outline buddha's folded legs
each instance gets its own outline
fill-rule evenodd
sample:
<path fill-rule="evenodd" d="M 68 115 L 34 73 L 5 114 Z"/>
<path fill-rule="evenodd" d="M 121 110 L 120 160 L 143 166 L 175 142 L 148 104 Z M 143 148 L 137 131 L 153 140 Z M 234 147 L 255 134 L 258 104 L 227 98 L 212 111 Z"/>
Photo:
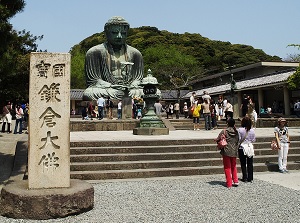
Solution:
<path fill-rule="evenodd" d="M 124 94 L 122 90 L 119 90 L 111 88 L 102 88 L 89 86 L 84 92 L 83 95 L 83 100 L 96 100 L 102 96 L 102 97 L 107 98 L 108 96 L 111 98 L 121 99 Z"/>

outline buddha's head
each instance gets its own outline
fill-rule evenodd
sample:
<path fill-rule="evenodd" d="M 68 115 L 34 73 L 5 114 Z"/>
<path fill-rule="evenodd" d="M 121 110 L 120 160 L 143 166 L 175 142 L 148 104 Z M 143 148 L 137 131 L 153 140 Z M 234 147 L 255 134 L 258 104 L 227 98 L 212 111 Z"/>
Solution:
<path fill-rule="evenodd" d="M 128 32 L 128 30 L 130 26 L 128 22 L 123 18 L 119 16 L 115 16 L 108 20 L 109 21 L 105 24 L 104 29 L 107 40 L 111 45 L 116 46 L 120 46 L 125 44 Z"/>

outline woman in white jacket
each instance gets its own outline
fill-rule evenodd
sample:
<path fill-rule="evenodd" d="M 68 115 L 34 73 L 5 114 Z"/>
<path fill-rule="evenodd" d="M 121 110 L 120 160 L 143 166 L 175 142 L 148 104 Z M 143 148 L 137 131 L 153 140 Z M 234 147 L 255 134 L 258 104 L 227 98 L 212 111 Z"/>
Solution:
<path fill-rule="evenodd" d="M 240 145 L 238 151 L 241 166 L 242 172 L 242 181 L 245 182 L 253 182 L 253 156 L 249 157 L 245 154 L 244 153 L 243 148 L 241 144 L 246 143 L 244 144 L 256 142 L 256 138 L 254 130 L 252 127 L 252 122 L 250 118 L 246 115 L 242 120 L 241 122 L 241 126 L 238 130 L 239 136 L 239 143 Z"/>

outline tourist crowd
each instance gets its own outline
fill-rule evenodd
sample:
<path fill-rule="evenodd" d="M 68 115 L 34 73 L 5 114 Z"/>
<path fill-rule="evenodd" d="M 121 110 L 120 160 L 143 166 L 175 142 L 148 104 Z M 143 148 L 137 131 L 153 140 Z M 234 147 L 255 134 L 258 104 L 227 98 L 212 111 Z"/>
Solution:
<path fill-rule="evenodd" d="M 6 105 L 3 106 L 2 111 L 2 117 L 1 121 L 2 123 L 2 127 L 1 132 L 3 133 L 7 132 L 8 134 L 13 132 L 12 131 L 14 128 L 13 134 L 22 134 L 25 129 L 27 134 L 28 133 L 27 129 L 28 125 L 29 115 L 29 104 L 27 103 L 28 104 L 22 103 L 24 104 L 19 103 L 14 106 L 13 103 L 12 103 L 8 101 Z M 15 127 L 13 128 L 12 129 L 12 120 L 16 119 L 15 123 Z"/>

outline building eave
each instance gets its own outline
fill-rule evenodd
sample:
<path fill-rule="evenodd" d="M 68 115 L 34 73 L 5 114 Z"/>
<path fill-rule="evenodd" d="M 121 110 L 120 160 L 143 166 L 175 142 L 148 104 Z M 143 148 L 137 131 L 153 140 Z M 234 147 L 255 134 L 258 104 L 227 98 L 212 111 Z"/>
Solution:
<path fill-rule="evenodd" d="M 287 71 L 278 73 L 280 72 L 273 73 L 269 75 L 265 75 L 260 77 L 256 77 L 251 79 L 239 81 L 236 82 L 237 89 L 235 90 L 236 92 L 241 91 L 252 89 L 257 89 L 263 87 L 271 87 L 283 84 L 286 84 L 287 81 L 290 76 L 296 72 L 294 71 Z M 231 90 L 231 86 L 230 82 L 225 84 L 201 89 L 194 91 L 198 97 L 204 94 L 202 92 L 207 91 L 210 95 L 214 95 L 223 94 Z M 185 98 L 189 98 L 193 92 L 190 92 L 183 97 Z"/>
<path fill-rule="evenodd" d="M 201 81 L 203 81 L 221 77 L 225 75 L 228 75 L 232 73 L 237 73 L 246 70 L 248 70 L 259 67 L 295 67 L 295 68 L 299 66 L 299 63 L 297 62 L 259 62 L 257 63 L 256 63 L 241 67 L 219 73 L 205 77 L 201 78 Z M 198 82 L 200 82 L 199 80 Z"/>

